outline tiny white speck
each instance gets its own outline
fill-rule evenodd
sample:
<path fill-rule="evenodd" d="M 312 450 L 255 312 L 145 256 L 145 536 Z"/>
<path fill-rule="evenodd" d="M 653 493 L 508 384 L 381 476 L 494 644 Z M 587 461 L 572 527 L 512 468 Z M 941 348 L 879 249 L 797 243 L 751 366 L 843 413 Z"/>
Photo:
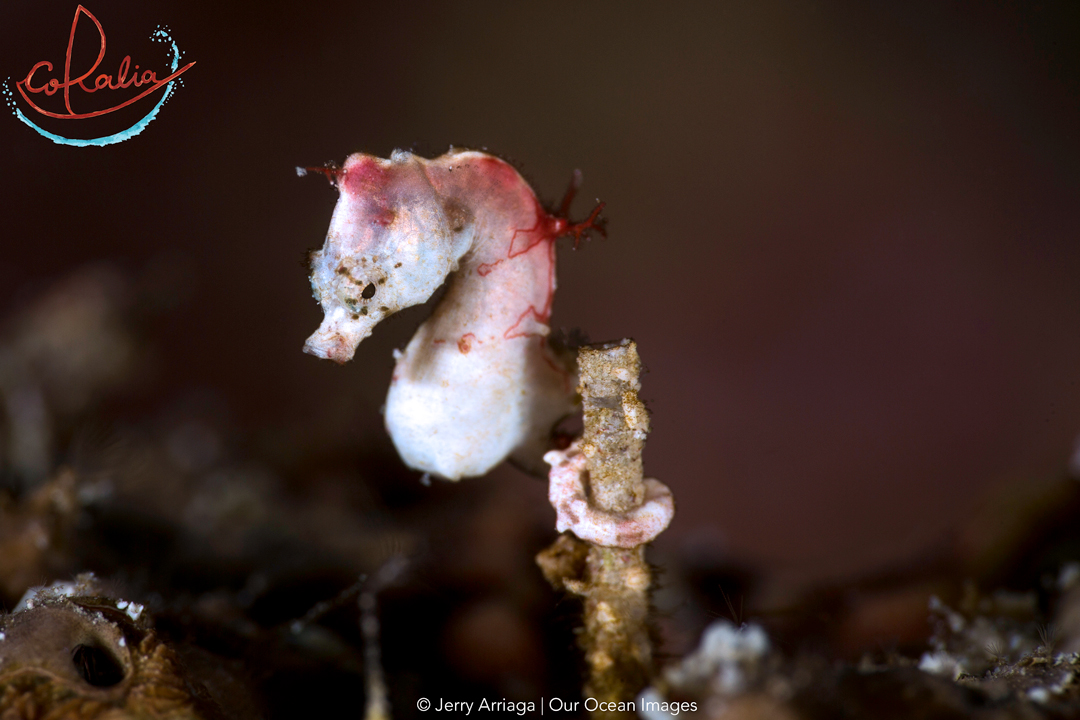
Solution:
<path fill-rule="evenodd" d="M 122 637 L 118 640 L 118 645 L 121 647 L 126 647 L 126 638 Z"/>

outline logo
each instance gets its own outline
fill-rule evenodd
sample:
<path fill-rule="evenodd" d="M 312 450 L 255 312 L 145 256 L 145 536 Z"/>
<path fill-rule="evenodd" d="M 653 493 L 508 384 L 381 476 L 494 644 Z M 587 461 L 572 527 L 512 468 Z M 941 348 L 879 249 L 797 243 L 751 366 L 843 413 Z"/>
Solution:
<path fill-rule="evenodd" d="M 17 118 L 43 136 L 59 144 L 74 146 L 103 146 L 121 142 L 141 133 L 154 118 L 175 90 L 178 78 L 196 63 L 190 62 L 180 68 L 180 50 L 166 29 L 159 26 L 150 36 L 151 40 L 166 45 L 168 58 L 160 66 L 142 67 L 126 54 L 119 63 L 115 72 L 99 71 L 106 56 L 106 35 L 101 23 L 89 10 L 79 4 L 72 22 L 62 69 L 45 59 L 33 65 L 24 78 L 14 83 L 17 99 L 10 77 L 0 90 Z M 96 58 L 91 64 L 76 57 L 76 35 L 84 18 L 89 20 L 96 32 Z M 80 122 L 98 129 L 106 122 L 93 119 L 105 117 L 118 123 L 123 129 L 96 137 L 85 138 L 70 124 Z M 85 52 L 85 38 L 95 36 L 88 23 L 83 23 L 84 31 L 79 33 L 81 49 Z M 152 108 L 143 115 L 140 109 L 152 104 Z M 62 132 L 68 126 L 72 131 Z"/>

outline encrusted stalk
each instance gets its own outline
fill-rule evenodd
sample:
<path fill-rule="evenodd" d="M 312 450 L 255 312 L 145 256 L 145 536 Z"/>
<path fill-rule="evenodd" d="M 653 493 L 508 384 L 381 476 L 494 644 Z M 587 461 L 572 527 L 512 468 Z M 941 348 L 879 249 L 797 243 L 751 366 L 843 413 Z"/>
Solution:
<path fill-rule="evenodd" d="M 647 684 L 651 673 L 652 653 L 647 624 L 649 601 L 650 572 L 644 558 L 644 547 L 651 537 L 628 531 L 587 533 L 578 528 L 584 524 L 574 519 L 569 528 L 580 534 L 625 538 L 641 537 L 640 541 L 614 547 L 582 541 L 567 532 L 536 558 L 547 579 L 556 587 L 584 597 L 584 628 L 580 641 L 589 669 L 584 694 L 596 701 L 592 718 L 636 718 L 630 703 Z M 627 340 L 580 349 L 578 357 L 581 393 L 584 409 L 584 434 L 575 451 L 549 454 L 552 470 L 552 503 L 556 503 L 556 475 L 585 456 L 584 493 L 596 525 L 624 528 L 642 522 L 638 516 L 647 502 L 668 508 L 666 524 L 673 509 L 667 489 L 655 481 L 643 479 L 641 454 L 649 424 L 647 410 L 638 398 L 640 362 L 634 341 Z M 581 515 L 565 502 L 556 509 L 576 518 Z"/>
<path fill-rule="evenodd" d="M 641 364 L 635 342 L 628 340 L 581 348 L 578 355 L 579 391 L 583 401 L 584 429 L 581 449 L 587 460 L 590 497 L 597 509 L 612 513 L 624 513 L 644 503 L 645 487 L 641 454 L 649 427 L 648 413 L 638 397 Z"/>

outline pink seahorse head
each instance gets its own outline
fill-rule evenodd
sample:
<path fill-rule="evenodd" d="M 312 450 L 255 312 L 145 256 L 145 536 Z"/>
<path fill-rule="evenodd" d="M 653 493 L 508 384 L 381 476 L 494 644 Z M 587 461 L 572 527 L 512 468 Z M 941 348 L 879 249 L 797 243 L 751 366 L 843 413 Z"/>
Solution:
<path fill-rule="evenodd" d="M 323 248 L 311 254 L 311 282 L 314 296 L 321 305 L 325 316 L 318 330 L 308 339 L 303 349 L 312 355 L 342 363 L 351 359 L 359 343 L 370 335 L 376 323 L 401 309 L 425 302 L 455 268 L 471 242 L 469 222 L 458 207 L 443 201 L 431 185 L 418 157 L 406 152 L 395 152 L 389 160 L 354 153 L 332 175 L 340 194 Z"/>

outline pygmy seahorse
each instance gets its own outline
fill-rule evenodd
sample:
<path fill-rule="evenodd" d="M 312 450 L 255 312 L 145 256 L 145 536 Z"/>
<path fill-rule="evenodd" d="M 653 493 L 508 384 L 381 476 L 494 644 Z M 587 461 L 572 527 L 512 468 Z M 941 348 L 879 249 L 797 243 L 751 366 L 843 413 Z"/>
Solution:
<path fill-rule="evenodd" d="M 305 343 L 305 352 L 344 364 L 379 321 L 403 308 L 423 303 L 451 275 L 445 296 L 397 358 L 385 409 L 385 424 L 402 459 L 408 466 L 453 480 L 483 474 L 509 456 L 533 466 L 549 447 L 552 427 L 572 410 L 576 382 L 572 366 L 548 347 L 549 321 L 555 287 L 555 239 L 602 229 L 596 208 L 585 222 L 572 225 L 564 216 L 572 191 L 563 205 L 562 216 L 546 212 L 525 180 L 507 162 L 478 151 L 455 151 L 431 160 L 396 150 L 388 161 L 365 154 L 352 154 L 340 168 L 324 170 L 340 192 L 323 248 L 311 254 L 313 292 L 325 312 L 321 326 Z"/>

